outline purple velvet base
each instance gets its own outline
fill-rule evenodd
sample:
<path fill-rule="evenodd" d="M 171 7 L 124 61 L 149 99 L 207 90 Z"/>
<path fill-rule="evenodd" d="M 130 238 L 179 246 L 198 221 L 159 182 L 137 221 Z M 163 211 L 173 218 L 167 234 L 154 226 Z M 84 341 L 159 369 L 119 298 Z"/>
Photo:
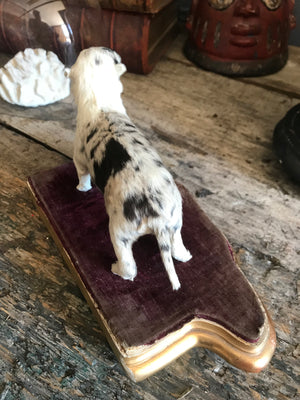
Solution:
<path fill-rule="evenodd" d="M 29 178 L 29 183 L 37 199 L 39 207 L 44 211 L 63 246 L 67 251 L 84 284 L 94 299 L 115 336 L 129 346 L 149 344 L 175 330 L 195 317 L 201 317 L 218 323 L 249 342 L 256 342 L 259 338 L 259 329 L 264 322 L 264 315 L 252 289 L 243 275 L 234 263 L 230 248 L 225 238 L 206 216 L 185 188 L 180 187 L 183 199 L 183 210 L 184 222 L 182 233 L 185 244 L 194 257 L 187 263 L 175 262 L 175 266 L 181 285 L 180 291 L 173 291 L 162 263 L 155 237 L 147 235 L 134 244 L 134 255 L 139 270 L 134 282 L 127 281 L 111 273 L 110 269 L 115 257 L 108 231 L 108 217 L 105 210 L 103 197 L 97 187 L 86 193 L 76 191 L 77 179 L 74 164 L 70 163 L 52 170 L 39 173 Z"/>

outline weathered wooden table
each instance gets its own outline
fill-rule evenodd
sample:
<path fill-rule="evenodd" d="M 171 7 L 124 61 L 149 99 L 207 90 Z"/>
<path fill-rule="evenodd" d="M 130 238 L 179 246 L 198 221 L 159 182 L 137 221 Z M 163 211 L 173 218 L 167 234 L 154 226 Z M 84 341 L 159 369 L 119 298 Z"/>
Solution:
<path fill-rule="evenodd" d="M 167 55 L 149 76 L 125 75 L 124 79 L 124 100 L 130 116 L 151 140 L 178 181 L 182 183 L 194 194 L 202 208 L 216 225 L 222 230 L 234 247 L 245 274 L 265 303 L 275 323 L 278 343 L 275 354 L 267 369 L 259 374 L 249 374 L 235 369 L 213 354 L 201 348 L 191 350 L 162 371 L 138 384 L 129 380 L 116 359 L 34 206 L 26 185 L 27 177 L 35 172 L 62 164 L 71 156 L 75 122 L 75 110 L 70 98 L 55 104 L 35 109 L 27 109 L 0 102 L 0 180 L 1 221 L 0 240 L 0 400 L 37 399 L 130 399 L 163 400 L 184 398 L 188 400 L 246 399 L 289 400 L 299 398 L 299 375 L 300 369 L 299 322 L 300 188 L 289 180 L 276 160 L 272 148 L 272 135 L 275 125 L 291 107 L 300 101 L 300 49 L 291 48 L 289 62 L 282 71 L 272 76 L 240 80 L 230 79 L 198 69 L 182 56 L 183 37 L 179 37 Z M 9 58 L 2 56 L 2 63 Z"/>

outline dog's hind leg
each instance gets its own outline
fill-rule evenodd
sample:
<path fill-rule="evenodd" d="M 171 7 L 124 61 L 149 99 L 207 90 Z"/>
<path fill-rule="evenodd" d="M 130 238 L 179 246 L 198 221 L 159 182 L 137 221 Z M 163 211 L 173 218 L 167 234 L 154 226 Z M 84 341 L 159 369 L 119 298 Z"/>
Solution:
<path fill-rule="evenodd" d="M 177 275 L 175 269 L 174 264 L 172 259 L 171 248 L 170 234 L 167 230 L 164 230 L 164 231 L 156 234 L 157 239 L 160 250 L 161 256 L 167 273 L 170 281 L 172 285 L 173 290 L 178 290 L 181 286 Z"/>
<path fill-rule="evenodd" d="M 133 281 L 136 276 L 137 272 L 137 267 L 135 261 L 133 257 L 132 249 L 133 239 L 129 237 L 124 236 L 124 234 L 113 227 L 111 222 L 109 226 L 111 241 L 114 248 L 115 254 L 117 258 L 117 262 L 112 265 L 111 270 L 114 274 L 118 275 L 124 279 Z"/>
<path fill-rule="evenodd" d="M 177 260 L 182 262 L 186 262 L 192 258 L 192 257 L 191 253 L 187 250 L 183 243 L 181 234 L 181 230 L 180 228 L 175 230 L 173 234 L 171 236 L 171 246 L 172 256 Z"/>

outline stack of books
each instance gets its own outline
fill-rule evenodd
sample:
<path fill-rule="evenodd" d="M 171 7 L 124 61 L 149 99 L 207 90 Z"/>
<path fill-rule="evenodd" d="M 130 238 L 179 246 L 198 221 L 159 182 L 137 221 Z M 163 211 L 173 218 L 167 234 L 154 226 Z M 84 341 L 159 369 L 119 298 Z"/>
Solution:
<path fill-rule="evenodd" d="M 14 54 L 27 48 L 41 48 L 55 52 L 65 65 L 71 66 L 82 49 L 94 46 L 105 46 L 113 49 L 118 52 L 130 72 L 147 74 L 151 71 L 159 59 L 165 52 L 178 31 L 177 19 L 177 0 L 70 0 L 60 1 L 38 0 L 6 0 L 0 9 L 1 28 L 0 33 L 0 51 Z"/>
<path fill-rule="evenodd" d="M 177 13 L 177 1 L 169 0 L 99 0 L 101 7 L 101 24 L 94 10 L 86 10 L 86 14 L 87 24 L 81 23 L 81 47 L 84 48 L 96 45 L 102 45 L 113 49 L 119 53 L 129 72 L 141 73 L 146 74 L 151 72 L 157 62 L 166 51 L 178 32 Z M 85 33 L 84 29 L 85 24 L 88 30 L 92 27 L 101 29 L 101 32 L 92 35 L 90 31 Z"/>

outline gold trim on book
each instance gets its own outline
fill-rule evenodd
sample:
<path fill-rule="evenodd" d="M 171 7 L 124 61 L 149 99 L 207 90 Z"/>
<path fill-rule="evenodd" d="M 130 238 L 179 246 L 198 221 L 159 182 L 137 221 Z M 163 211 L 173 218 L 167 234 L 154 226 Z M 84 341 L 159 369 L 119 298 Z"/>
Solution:
<path fill-rule="evenodd" d="M 276 345 L 276 335 L 272 321 L 267 311 L 257 295 L 257 297 L 265 316 L 265 321 L 260 331 L 259 339 L 254 343 L 246 341 L 215 322 L 199 318 L 195 318 L 179 329 L 158 340 L 152 344 L 130 347 L 120 341 L 111 330 L 100 309 L 83 282 L 67 251 L 62 244 L 45 213 L 40 206 L 29 180 L 28 185 L 40 215 L 61 252 L 71 272 L 75 277 L 79 287 L 96 318 L 100 324 L 110 345 L 129 377 L 136 382 L 143 380 L 163 368 L 184 353 L 195 346 L 204 347 L 214 352 L 236 367 L 248 372 L 258 372 L 267 366 L 273 355 Z"/>

